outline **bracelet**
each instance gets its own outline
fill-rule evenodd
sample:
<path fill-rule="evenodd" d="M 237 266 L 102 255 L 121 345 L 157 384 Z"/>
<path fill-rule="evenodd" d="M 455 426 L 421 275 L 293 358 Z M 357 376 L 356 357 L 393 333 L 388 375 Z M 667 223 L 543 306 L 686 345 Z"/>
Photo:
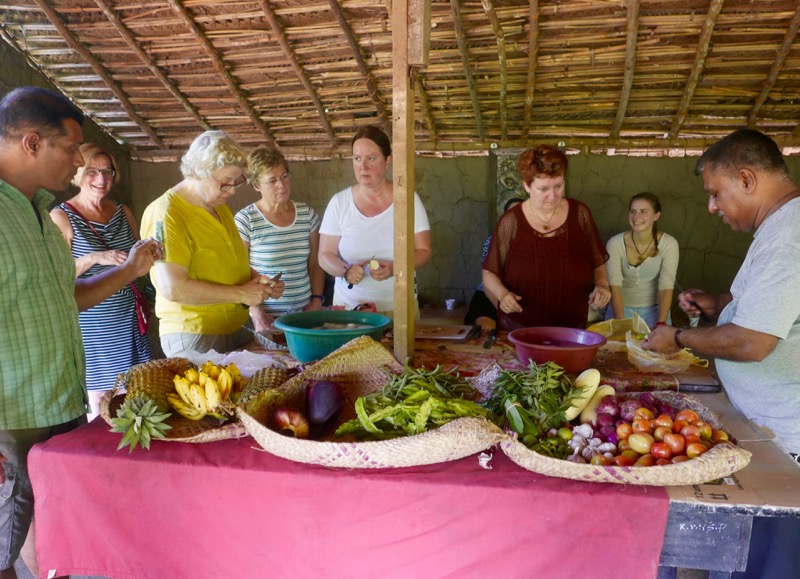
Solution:
<path fill-rule="evenodd" d="M 658 327 L 659 326 L 666 326 L 666 322 L 662 321 L 661 322 L 657 322 L 656 326 Z"/>
<path fill-rule="evenodd" d="M 352 265 L 348 265 L 350 266 L 347 266 L 342 276 L 346 283 L 347 281 L 347 277 L 346 277 L 348 273 L 353 266 Z"/>
<path fill-rule="evenodd" d="M 674 341 L 677 346 L 681 349 L 689 349 L 681 342 L 680 337 L 681 333 L 682 333 L 688 328 L 680 328 L 675 332 L 674 337 Z"/>
<path fill-rule="evenodd" d="M 312 300 L 316 298 L 320 300 L 323 306 L 325 305 L 325 299 L 324 295 L 318 294 L 312 294 L 311 297 Z"/>

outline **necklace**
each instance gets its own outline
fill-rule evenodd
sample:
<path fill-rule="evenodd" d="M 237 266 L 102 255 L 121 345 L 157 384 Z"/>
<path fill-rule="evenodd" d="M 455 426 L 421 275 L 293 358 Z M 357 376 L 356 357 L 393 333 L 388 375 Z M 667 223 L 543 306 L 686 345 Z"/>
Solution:
<path fill-rule="evenodd" d="M 533 209 L 532 197 L 529 204 L 530 211 L 542 224 L 542 229 L 545 231 L 549 231 L 549 224 L 557 212 L 558 210 L 558 205 L 556 208 L 551 214 L 549 218 L 546 220 L 542 217 Z"/>
<path fill-rule="evenodd" d="M 644 251 L 640 251 L 636 243 L 633 233 L 631 235 L 631 240 L 637 253 L 639 257 L 643 260 L 654 240 L 654 235 L 651 239 L 647 246 L 646 246 Z"/>

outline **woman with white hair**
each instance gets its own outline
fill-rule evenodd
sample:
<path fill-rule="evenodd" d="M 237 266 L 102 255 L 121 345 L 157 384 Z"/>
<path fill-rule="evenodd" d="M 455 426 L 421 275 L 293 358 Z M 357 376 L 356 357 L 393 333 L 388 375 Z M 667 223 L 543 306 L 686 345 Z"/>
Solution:
<path fill-rule="evenodd" d="M 226 352 L 240 347 L 253 338 L 243 326 L 249 318 L 248 307 L 258 305 L 268 298 L 279 298 L 283 293 L 284 283 L 261 275 L 250 268 L 248 252 L 240 237 L 231 211 L 226 202 L 245 181 L 246 155 L 230 137 L 221 131 L 207 131 L 195 139 L 181 160 L 181 169 L 184 179 L 148 206 L 142 218 L 142 235 L 158 239 L 163 245 L 164 259 L 153 266 L 152 279 L 157 291 L 156 306 L 162 349 L 167 356 L 179 356 L 190 350 Z"/>
<path fill-rule="evenodd" d="M 76 277 L 89 278 L 125 261 L 131 248 L 138 238 L 136 221 L 130 209 L 118 201 L 109 198 L 112 187 L 120 181 L 119 169 L 112 155 L 97 144 L 85 143 L 79 147 L 85 164 L 77 171 L 72 183 L 81 189 L 77 194 L 51 211 L 51 216 L 60 229 L 72 251 L 76 264 Z M 150 343 L 146 330 L 137 322 L 136 299 L 141 290 L 132 282 L 99 304 L 80 313 L 80 326 L 85 349 L 86 369 L 86 381 L 91 409 L 89 419 L 99 414 L 99 401 L 103 393 L 114 386 L 117 376 L 134 365 L 148 361 L 152 357 Z"/>

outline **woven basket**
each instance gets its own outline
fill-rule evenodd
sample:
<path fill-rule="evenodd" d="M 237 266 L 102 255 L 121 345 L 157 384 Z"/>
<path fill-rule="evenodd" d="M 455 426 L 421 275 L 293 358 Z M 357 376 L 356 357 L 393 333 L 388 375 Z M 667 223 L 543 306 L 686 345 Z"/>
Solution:
<path fill-rule="evenodd" d="M 264 392 L 236 410 L 246 430 L 266 452 L 294 461 L 331 467 L 358 469 L 404 467 L 437 463 L 455 460 L 480 452 L 507 438 L 506 433 L 484 418 L 461 418 L 422 434 L 383 441 L 358 442 L 329 438 L 324 441 L 295 439 L 280 434 L 264 426 L 271 414 L 279 407 L 303 408 L 305 391 L 308 380 L 327 380 L 337 382 L 345 394 L 344 409 L 337 422 L 337 426 L 355 417 L 354 403 L 357 398 L 380 389 L 387 383 L 386 371 L 400 373 L 402 368 L 389 351 L 371 338 L 364 336 L 351 341 L 288 381 L 279 389 Z"/>
<path fill-rule="evenodd" d="M 246 436 L 247 434 L 242 424 L 233 417 L 227 422 L 221 425 L 218 419 L 211 417 L 207 417 L 199 421 L 194 421 L 183 417 L 176 412 L 172 412 L 171 416 L 165 421 L 171 428 L 165 432 L 165 438 L 159 440 L 194 443 L 210 442 Z M 118 391 L 116 387 L 104 393 L 100 401 L 100 415 L 107 424 L 112 425 L 111 419 L 117 417 L 117 411 L 124 401 L 126 393 Z M 156 360 L 133 367 L 139 369 L 145 368 L 149 364 L 163 363 L 163 360 Z"/>
<path fill-rule="evenodd" d="M 514 438 L 509 438 L 500 444 L 503 452 L 514 462 L 525 469 L 545 475 L 584 481 L 642 485 L 671 486 L 700 484 L 729 475 L 747 466 L 751 457 L 751 453 L 737 446 L 727 444 L 717 445 L 698 457 L 681 463 L 662 466 L 636 467 L 604 466 L 574 463 L 566 460 L 552 458 L 541 455 L 529 449 Z M 689 408 L 695 411 L 714 428 L 720 428 L 719 418 L 699 402 L 696 398 L 673 392 L 655 392 L 654 396 L 678 409 Z"/>

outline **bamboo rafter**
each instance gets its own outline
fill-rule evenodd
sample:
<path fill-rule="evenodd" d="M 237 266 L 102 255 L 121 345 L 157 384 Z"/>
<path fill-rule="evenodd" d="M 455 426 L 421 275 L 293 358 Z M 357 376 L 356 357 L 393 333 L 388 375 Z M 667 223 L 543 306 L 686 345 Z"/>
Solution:
<path fill-rule="evenodd" d="M 218 74 L 221 76 L 229 90 L 234 96 L 239 104 L 253 123 L 261 132 L 265 139 L 273 146 L 278 146 L 267 124 L 263 121 L 239 86 L 233 75 L 219 56 L 216 50 L 203 31 L 184 7 L 179 0 L 166 0 L 170 6 L 191 32 L 211 61 Z"/>
<path fill-rule="evenodd" d="M 332 148 L 335 148 L 337 144 L 337 137 L 328 119 L 327 114 L 313 86 L 306 75 L 303 68 L 299 62 L 295 52 L 287 40 L 283 28 L 270 4 L 268 0 L 259 0 L 259 4 L 263 11 L 279 43 L 296 74 L 305 88 L 317 112 L 320 121 L 329 137 Z"/>
<path fill-rule="evenodd" d="M 67 44 L 74 50 L 79 53 L 86 62 L 105 83 L 118 100 L 131 119 L 141 130 L 147 134 L 153 144 L 161 148 L 164 147 L 164 143 L 146 121 L 137 114 L 132 104 L 122 89 L 113 79 L 104 68 L 102 64 L 75 38 L 54 9 L 50 7 L 46 0 L 33 0 L 38 7 L 42 10 L 61 35 Z"/>
<path fill-rule="evenodd" d="M 628 0 L 627 5 L 628 16 L 627 27 L 626 47 L 623 84 L 619 104 L 615 121 L 611 131 L 611 135 L 612 140 L 619 138 L 621 128 L 626 116 L 628 104 L 633 83 L 635 69 L 636 59 L 637 40 L 639 31 L 639 16 L 640 0 Z"/>
<path fill-rule="evenodd" d="M 538 62 L 539 30 L 539 4 L 538 0 L 530 0 L 529 5 L 529 16 L 528 55 L 526 77 L 526 89 L 524 97 L 524 105 L 522 138 L 526 138 L 529 134 L 531 125 L 530 120 L 533 105 L 536 82 L 536 73 Z"/>
<path fill-rule="evenodd" d="M 705 19 L 699 41 L 696 56 L 683 97 L 669 133 L 670 140 L 676 138 L 682 126 L 692 102 L 701 75 L 704 69 L 710 48 L 711 40 L 718 17 L 725 0 L 712 0 Z"/>
<path fill-rule="evenodd" d="M 505 41 L 505 35 L 502 28 L 491 0 L 481 0 L 482 5 L 497 40 L 498 56 L 500 71 L 500 84 L 499 91 L 500 107 L 501 129 L 501 138 L 505 141 L 508 137 L 507 85 L 507 63 Z"/>
<path fill-rule="evenodd" d="M 478 97 L 466 43 L 466 35 L 461 18 L 461 13 L 459 5 L 459 0 L 450 0 L 456 37 L 463 67 L 463 72 L 467 82 L 469 91 L 479 139 L 481 141 L 485 141 L 485 134 Z"/>

